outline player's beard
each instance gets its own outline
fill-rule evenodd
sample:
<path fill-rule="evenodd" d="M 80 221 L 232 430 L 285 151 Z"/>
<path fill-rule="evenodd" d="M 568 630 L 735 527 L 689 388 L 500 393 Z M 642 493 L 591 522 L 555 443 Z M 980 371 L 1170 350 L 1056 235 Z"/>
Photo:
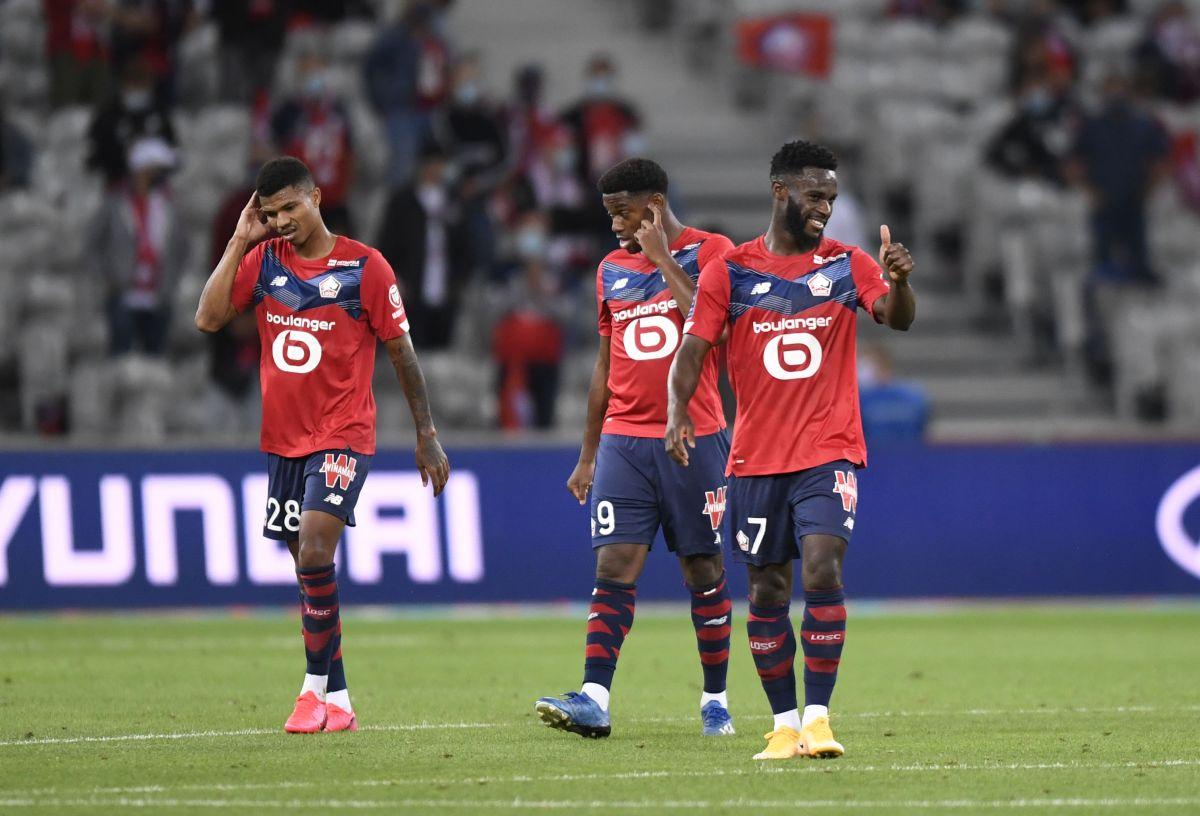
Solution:
<path fill-rule="evenodd" d="M 804 252 L 816 248 L 820 241 L 820 237 L 814 238 L 805 231 L 807 219 L 804 215 L 801 207 L 789 198 L 787 202 L 785 216 L 785 226 L 797 247 Z"/>

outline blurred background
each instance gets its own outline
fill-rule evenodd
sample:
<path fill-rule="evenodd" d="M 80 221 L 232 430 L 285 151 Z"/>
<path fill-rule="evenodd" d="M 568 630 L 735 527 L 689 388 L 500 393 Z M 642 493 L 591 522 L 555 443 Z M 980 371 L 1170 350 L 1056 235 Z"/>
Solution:
<path fill-rule="evenodd" d="M 595 344 L 594 272 L 614 243 L 594 182 L 617 159 L 647 154 L 668 169 L 673 207 L 685 223 L 749 241 L 768 224 L 770 155 L 792 137 L 823 141 L 841 156 L 840 192 L 829 234 L 874 251 L 881 222 L 915 254 L 919 320 L 904 336 L 861 322 L 859 377 L 872 466 L 863 477 L 861 595 L 1194 593 L 1198 587 L 1200 462 L 1200 254 L 1200 3 L 1153 0 L 310 0 L 0 0 L 0 426 L 6 456 L 0 472 L 0 606 L 286 600 L 291 574 L 287 555 L 262 539 L 257 334 L 251 314 L 211 338 L 193 329 L 194 305 L 266 158 L 288 152 L 313 168 L 330 228 L 378 247 L 397 271 L 438 423 L 458 472 L 445 501 L 435 505 L 412 482 L 408 409 L 387 363 L 376 366 L 381 454 L 345 553 L 352 580 L 373 600 L 512 600 L 571 596 L 575 588 L 525 571 L 548 548 L 569 552 L 581 587 L 589 586 L 585 516 L 563 489 L 582 429 Z M 665 569 L 649 582 L 671 597 L 676 579 Z M 948 564 L 936 577 L 911 561 Z"/>

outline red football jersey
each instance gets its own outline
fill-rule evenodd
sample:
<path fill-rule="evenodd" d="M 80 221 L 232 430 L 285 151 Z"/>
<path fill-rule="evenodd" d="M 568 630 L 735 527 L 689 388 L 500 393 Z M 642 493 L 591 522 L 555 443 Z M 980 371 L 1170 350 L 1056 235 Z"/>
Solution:
<path fill-rule="evenodd" d="M 662 273 L 641 254 L 618 249 L 605 256 L 597 271 L 597 295 L 599 334 L 610 339 L 610 369 L 608 383 L 611 393 L 602 432 L 641 437 L 662 437 L 665 433 L 667 409 L 667 381 L 671 362 L 681 340 L 684 319 Z M 732 242 L 724 236 L 687 227 L 669 247 L 677 262 L 695 282 L 702 268 L 733 248 Z M 690 410 L 699 435 L 714 433 L 726 426 L 717 386 L 716 354 L 707 359 Z"/>
<path fill-rule="evenodd" d="M 748 476 L 789 473 L 844 459 L 865 467 L 866 453 L 859 408 L 856 369 L 856 308 L 860 306 L 871 314 L 875 301 L 890 289 L 874 257 L 860 249 L 824 238 L 813 252 L 782 257 L 768 252 L 762 235 L 702 269 L 698 293 L 684 331 L 715 343 L 728 320 L 731 328 L 727 346 L 729 375 L 738 403 L 728 474 Z"/>
<path fill-rule="evenodd" d="M 408 332 L 409 326 L 392 268 L 375 249 L 340 235 L 328 257 L 310 260 L 299 257 L 290 243 L 279 237 L 256 245 L 240 262 L 231 299 L 238 312 L 255 305 L 261 341 L 260 375 L 263 407 L 261 446 L 264 451 L 287 457 L 301 457 L 320 450 L 348 448 L 367 455 L 375 452 L 376 409 L 371 386 L 377 340 L 387 341 Z"/>

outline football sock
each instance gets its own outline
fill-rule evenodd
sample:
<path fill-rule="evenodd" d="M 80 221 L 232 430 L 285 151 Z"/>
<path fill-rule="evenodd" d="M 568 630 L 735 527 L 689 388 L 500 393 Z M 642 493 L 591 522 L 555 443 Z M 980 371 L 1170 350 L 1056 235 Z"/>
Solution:
<path fill-rule="evenodd" d="M 582 684 L 581 692 L 585 694 L 598 704 L 602 710 L 607 711 L 609 707 L 610 695 L 610 689 L 596 683 L 586 682 Z"/>
<path fill-rule="evenodd" d="M 334 643 L 327 686 L 328 702 L 332 703 L 347 711 L 351 711 L 341 648 L 341 627 L 340 619 L 333 638 Z"/>
<path fill-rule="evenodd" d="M 689 587 L 691 594 L 691 616 L 697 639 L 697 645 L 702 666 L 704 682 L 704 693 L 722 693 L 726 688 L 729 658 L 731 627 L 731 600 L 724 573 L 715 584 L 702 587 Z"/>
<path fill-rule="evenodd" d="M 308 675 L 328 676 L 340 626 L 337 586 L 333 563 L 322 567 L 302 568 L 297 569 L 303 594 L 302 621 Z"/>
<path fill-rule="evenodd" d="M 633 623 L 636 597 L 636 586 L 597 578 L 588 617 L 583 684 L 595 684 L 610 690 L 621 646 Z"/>
<path fill-rule="evenodd" d="M 310 674 L 306 673 L 300 693 L 302 695 L 310 691 L 314 693 L 318 699 L 324 702 L 326 700 L 327 676 Z"/>
<path fill-rule="evenodd" d="M 803 712 L 802 724 L 806 727 L 816 719 L 829 716 L 828 707 L 819 705 L 805 705 Z"/>
<path fill-rule="evenodd" d="M 790 603 L 779 607 L 760 607 L 750 603 L 747 625 L 750 646 L 754 663 L 774 714 L 797 710 L 796 687 L 794 665 L 796 643 L 789 615 Z"/>
<path fill-rule="evenodd" d="M 722 707 L 728 709 L 727 692 L 722 691 L 715 693 L 703 692 L 701 697 L 700 704 L 701 708 L 709 702 L 714 701 L 718 702 Z"/>
<path fill-rule="evenodd" d="M 801 729 L 801 722 L 798 710 L 794 708 L 790 710 L 774 714 L 774 720 L 773 729 L 777 730 L 782 727 L 787 727 L 799 732 Z"/>
<path fill-rule="evenodd" d="M 805 706 L 828 706 L 834 687 L 845 637 L 846 613 L 842 586 L 833 589 L 805 591 L 806 604 L 801 635 L 805 666 L 804 672 Z"/>

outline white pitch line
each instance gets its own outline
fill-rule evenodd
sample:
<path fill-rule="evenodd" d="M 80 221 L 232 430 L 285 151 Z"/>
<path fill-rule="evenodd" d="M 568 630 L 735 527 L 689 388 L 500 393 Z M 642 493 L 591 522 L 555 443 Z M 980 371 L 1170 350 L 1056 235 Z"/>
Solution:
<path fill-rule="evenodd" d="M 941 710 L 913 711 L 905 710 L 874 712 L 854 712 L 834 715 L 834 719 L 876 719 L 922 717 L 1058 715 L 1070 714 L 1157 713 L 1200 712 L 1200 705 L 1165 707 L 1139 706 L 1050 708 Z M 199 731 L 18 739 L 0 741 L 0 748 L 7 747 L 113 742 L 193 739 L 282 734 L 282 729 L 266 728 L 230 730 L 207 730 Z M 393 725 L 365 725 L 360 730 L 371 731 L 400 732 L 445 729 L 523 727 L 523 722 L 508 722 L 446 723 L 425 723 Z M 624 721 L 631 723 L 657 723 L 690 722 L 692 717 L 633 717 Z M 753 720 L 763 717 L 749 717 Z"/>
<path fill-rule="evenodd" d="M 636 771 L 608 773 L 471 777 L 454 780 L 460 785 L 622 780 L 650 780 L 679 778 L 748 777 L 767 775 L 795 775 L 815 773 L 910 773 L 964 771 L 975 772 L 1006 771 L 1131 769 L 1162 769 L 1200 766 L 1200 759 L 1164 759 L 1120 762 L 1076 762 L 981 764 L 921 764 L 861 765 L 802 762 L 786 765 L 768 765 L 745 769 L 715 769 L 699 771 Z M 257 783 L 222 783 L 84 788 L 77 789 L 56 787 L 6 792 L 10 797 L 33 797 L 71 795 L 114 796 L 137 794 L 162 794 L 182 792 L 230 792 L 260 790 L 283 790 L 331 787 L 329 782 L 280 781 Z M 367 788 L 415 787 L 445 783 L 445 778 L 398 778 L 391 779 L 337 780 L 337 786 Z"/>
<path fill-rule="evenodd" d="M 73 799 L 0 799 L 0 807 L 170 808 L 181 807 L 241 808 L 245 809 L 282 808 L 301 810 L 312 808 L 335 809 L 469 808 L 473 811 L 527 809 L 557 810 L 608 809 L 647 809 L 664 810 L 730 808 L 760 809 L 797 807 L 851 809 L 949 809 L 982 808 L 988 809 L 1194 807 L 1200 805 L 1200 797 L 1156 798 L 1052 798 L 997 800 L 966 799 L 924 800 L 808 800 L 801 798 L 770 800 L 741 798 L 720 800 L 577 800 L 501 799 L 482 800 L 462 799 L 339 800 L 165 799 L 102 798 L 94 797 Z"/>

